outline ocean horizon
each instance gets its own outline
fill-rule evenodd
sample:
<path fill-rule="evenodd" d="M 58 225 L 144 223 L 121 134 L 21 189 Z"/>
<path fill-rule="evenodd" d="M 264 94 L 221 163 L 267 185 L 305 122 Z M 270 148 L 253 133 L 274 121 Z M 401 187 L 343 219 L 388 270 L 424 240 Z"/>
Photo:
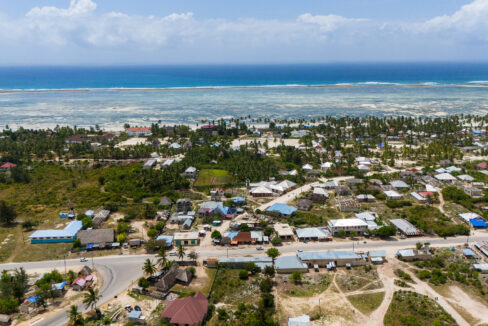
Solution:
<path fill-rule="evenodd" d="M 146 125 L 160 121 L 164 124 L 197 124 L 204 120 L 245 116 L 276 118 L 310 118 L 327 115 L 343 116 L 386 115 L 444 116 L 461 113 L 488 114 L 488 63 L 339 63 L 333 64 L 218 65 L 129 66 L 110 66 L 0 67 L 0 123 L 1 127 L 51 128 L 57 125 L 90 126 L 97 124 L 103 128 L 113 130 L 120 129 L 125 122 L 134 125 Z"/>

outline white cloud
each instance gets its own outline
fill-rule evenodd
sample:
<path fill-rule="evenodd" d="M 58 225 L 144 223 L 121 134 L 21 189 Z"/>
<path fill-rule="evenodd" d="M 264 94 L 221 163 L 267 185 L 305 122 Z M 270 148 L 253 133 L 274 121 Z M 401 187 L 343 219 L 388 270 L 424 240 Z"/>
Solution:
<path fill-rule="evenodd" d="M 196 57 L 201 61 L 223 60 L 232 61 L 311 61 L 334 60 L 429 60 L 467 53 L 484 57 L 488 46 L 488 0 L 474 0 L 451 15 L 445 15 L 433 18 L 424 22 L 410 23 L 376 21 L 363 18 L 352 18 L 332 14 L 318 15 L 311 13 L 299 13 L 296 19 L 288 20 L 247 18 L 231 20 L 218 18 L 212 19 L 199 19 L 192 12 L 174 13 L 164 16 L 143 16 L 117 12 L 99 13 L 94 0 L 72 0 L 67 8 L 49 6 L 32 8 L 26 15 L 17 19 L 0 15 L 0 47 L 9 50 L 0 52 L 0 60 L 7 63 L 18 58 L 11 53 L 20 52 L 25 60 L 36 61 L 39 56 L 56 63 L 60 59 L 76 62 L 117 60 L 144 62 L 143 57 L 155 61 L 192 61 Z M 469 48 L 459 48 L 459 44 L 469 44 Z"/>
<path fill-rule="evenodd" d="M 26 15 L 27 17 L 46 16 L 50 17 L 57 16 L 63 16 L 65 17 L 86 14 L 95 11 L 96 7 L 96 3 L 90 0 L 71 0 L 70 5 L 68 9 L 59 8 L 51 6 L 39 7 L 35 7 L 29 11 Z"/>
<path fill-rule="evenodd" d="M 451 15 L 444 15 L 436 17 L 422 23 L 414 25 L 414 30 L 419 33 L 432 34 L 438 34 L 442 33 L 444 37 L 452 39 L 453 38 L 459 39 L 459 37 L 468 37 L 468 41 L 471 39 L 488 42 L 488 0 L 475 0 L 468 4 L 464 5 L 457 11 Z"/>

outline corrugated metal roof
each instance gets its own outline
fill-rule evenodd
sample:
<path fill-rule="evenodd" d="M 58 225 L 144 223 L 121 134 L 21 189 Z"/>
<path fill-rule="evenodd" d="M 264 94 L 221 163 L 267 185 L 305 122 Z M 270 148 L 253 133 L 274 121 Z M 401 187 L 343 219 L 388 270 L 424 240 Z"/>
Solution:
<path fill-rule="evenodd" d="M 384 250 L 371 250 L 373 251 L 369 251 L 369 256 L 372 257 L 386 257 L 386 251 Z"/>
<path fill-rule="evenodd" d="M 301 261 L 298 257 L 294 256 L 283 256 L 285 257 L 280 257 L 275 260 L 275 265 L 277 270 L 292 269 L 308 269 L 306 264 Z"/>
<path fill-rule="evenodd" d="M 32 239 L 35 238 L 42 238 L 65 237 L 74 237 L 77 233 L 78 231 L 82 229 L 82 222 L 77 220 L 70 222 L 64 229 L 60 230 L 54 230 L 56 229 L 48 230 L 38 230 L 28 237 Z"/>
<path fill-rule="evenodd" d="M 360 256 L 355 253 L 351 251 L 323 251 L 321 252 L 298 252 L 297 255 L 302 261 L 311 260 L 330 260 L 351 259 L 360 259 Z"/>
<path fill-rule="evenodd" d="M 324 239 L 329 237 L 329 233 L 326 229 L 322 228 L 318 228 L 314 227 L 316 228 L 307 228 L 297 229 L 296 232 L 298 238 L 313 238 Z"/>

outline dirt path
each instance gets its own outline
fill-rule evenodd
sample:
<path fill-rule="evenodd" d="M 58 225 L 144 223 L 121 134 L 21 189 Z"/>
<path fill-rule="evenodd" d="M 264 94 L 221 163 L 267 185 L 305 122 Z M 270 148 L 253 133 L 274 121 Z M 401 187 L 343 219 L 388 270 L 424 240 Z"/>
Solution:
<path fill-rule="evenodd" d="M 455 319 L 458 325 L 463 326 L 468 326 L 470 325 L 453 307 L 444 297 L 440 295 L 427 284 L 416 277 L 413 273 L 409 273 L 416 284 L 410 284 L 414 290 L 414 291 L 419 293 L 425 295 L 434 300 L 448 313 Z"/>
<path fill-rule="evenodd" d="M 336 287 L 338 292 L 340 296 L 345 302 L 349 303 L 350 308 L 353 310 L 356 315 L 361 317 L 363 319 L 367 319 L 367 318 L 362 312 L 357 309 L 351 304 L 350 303 L 346 295 L 341 289 L 338 285 L 336 281 L 336 275 L 338 274 L 335 274 L 333 280 L 332 279 L 332 284 Z M 350 295 L 348 292 L 347 295 Z"/>
<path fill-rule="evenodd" d="M 383 326 L 384 317 L 386 314 L 391 302 L 393 298 L 393 295 L 396 289 L 394 282 L 395 277 L 394 272 L 393 263 L 389 262 L 379 267 L 378 268 L 378 274 L 383 284 L 383 288 L 381 290 L 385 292 L 385 295 L 383 301 L 380 305 L 369 317 L 369 325 L 376 326 Z"/>
<path fill-rule="evenodd" d="M 464 292 L 460 287 L 456 286 L 449 286 L 450 297 L 446 298 L 449 303 L 462 307 L 465 311 L 471 315 L 471 317 L 478 320 L 478 324 L 488 324 L 488 313 L 487 315 L 488 308 L 486 305 Z"/>

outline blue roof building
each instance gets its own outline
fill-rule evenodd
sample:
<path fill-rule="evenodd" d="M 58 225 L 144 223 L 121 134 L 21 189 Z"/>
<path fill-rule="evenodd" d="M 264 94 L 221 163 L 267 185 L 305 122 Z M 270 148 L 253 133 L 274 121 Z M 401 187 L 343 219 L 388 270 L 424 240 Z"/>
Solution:
<path fill-rule="evenodd" d="M 333 261 L 336 266 L 342 266 L 347 264 L 356 265 L 362 265 L 366 263 L 366 260 L 352 251 L 323 251 L 319 252 L 297 252 L 297 256 L 304 262 L 310 266 L 316 264 L 320 266 L 325 266 L 329 263 Z"/>
<path fill-rule="evenodd" d="M 303 263 L 298 257 L 294 256 L 283 256 L 285 257 L 280 257 L 275 260 L 275 268 L 278 273 L 292 273 L 296 271 L 304 272 L 308 272 L 308 268 L 307 264 Z"/>
<path fill-rule="evenodd" d="M 129 313 L 128 318 L 131 319 L 139 319 L 141 317 L 142 313 L 142 311 L 133 310 Z"/>
<path fill-rule="evenodd" d="M 60 230 L 55 229 L 49 230 L 39 230 L 35 232 L 29 236 L 31 243 L 52 243 L 73 242 L 76 238 L 77 233 L 82 229 L 82 222 L 77 220 L 76 220 L 69 223 L 64 229 Z"/>
<path fill-rule="evenodd" d="M 265 211 L 278 213 L 282 215 L 291 215 L 295 213 L 297 209 L 295 207 L 280 203 L 275 203 Z"/>
<path fill-rule="evenodd" d="M 173 242 L 173 236 L 171 235 L 159 235 L 156 239 L 156 241 L 165 241 L 167 245 L 167 247 L 171 247 Z"/>

